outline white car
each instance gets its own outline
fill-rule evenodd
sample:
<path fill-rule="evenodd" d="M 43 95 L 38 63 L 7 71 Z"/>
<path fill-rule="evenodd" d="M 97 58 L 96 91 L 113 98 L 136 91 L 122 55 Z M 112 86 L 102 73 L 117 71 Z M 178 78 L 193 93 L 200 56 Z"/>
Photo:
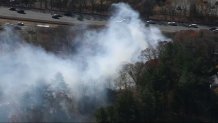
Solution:
<path fill-rule="evenodd" d="M 50 26 L 49 25 L 37 24 L 36 26 L 38 27 L 49 28 Z"/>
<path fill-rule="evenodd" d="M 17 25 L 20 26 L 24 26 L 24 23 L 22 22 L 18 22 Z"/>
<path fill-rule="evenodd" d="M 175 22 L 169 22 L 166 24 L 173 26 L 177 26 L 177 23 Z"/>
<path fill-rule="evenodd" d="M 192 27 L 193 28 L 198 28 L 198 25 L 196 24 L 191 24 L 187 27 L 191 27 L 190 28 Z"/>
<path fill-rule="evenodd" d="M 148 24 L 156 24 L 156 22 L 152 20 L 149 20 L 145 22 Z"/>

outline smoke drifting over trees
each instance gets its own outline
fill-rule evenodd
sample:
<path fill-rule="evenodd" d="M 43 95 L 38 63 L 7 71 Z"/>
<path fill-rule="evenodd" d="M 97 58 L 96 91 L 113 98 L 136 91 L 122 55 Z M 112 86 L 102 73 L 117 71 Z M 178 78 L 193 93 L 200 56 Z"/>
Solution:
<path fill-rule="evenodd" d="M 134 64 L 130 64 L 126 66 L 121 75 L 122 80 L 121 83 L 125 87 L 116 92 L 115 101 L 111 105 L 99 109 L 96 114 L 97 120 L 99 123 L 104 122 L 121 122 L 125 123 L 132 122 L 217 122 L 218 102 L 217 80 L 218 76 L 218 57 L 217 53 L 218 45 L 217 38 L 218 40 L 218 35 L 206 30 L 197 32 L 193 31 L 183 31 L 175 33 L 172 37 L 173 42 L 161 42 L 156 49 L 146 50 L 143 53 L 145 57 L 151 59 L 146 62 L 138 62 Z M 135 86 L 130 86 L 127 78 L 132 78 L 131 81 Z"/>
<path fill-rule="evenodd" d="M 93 117 L 95 110 L 101 106 L 107 105 L 107 95 L 108 89 L 116 89 L 115 81 L 119 76 L 119 72 L 126 63 L 134 63 L 139 61 L 138 56 L 140 55 L 141 51 L 149 47 L 155 47 L 158 42 L 166 39 L 156 27 L 149 27 L 145 28 L 143 23 L 139 18 L 139 14 L 126 5 L 122 3 L 113 5 L 116 9 L 114 14 L 110 19 L 106 27 L 97 31 L 89 30 L 84 33 L 77 36 L 71 43 L 77 46 L 73 55 L 62 57 L 58 56 L 53 53 L 48 53 L 42 48 L 29 44 L 23 39 L 16 35 L 14 31 L 9 27 L 5 27 L 3 32 L 0 33 L 0 89 L 0 118 L 2 122 L 34 122 L 39 121 L 43 122 L 54 121 L 58 122 L 87 121 L 94 120 Z M 124 18 L 128 18 L 128 22 L 118 22 L 116 21 Z"/>

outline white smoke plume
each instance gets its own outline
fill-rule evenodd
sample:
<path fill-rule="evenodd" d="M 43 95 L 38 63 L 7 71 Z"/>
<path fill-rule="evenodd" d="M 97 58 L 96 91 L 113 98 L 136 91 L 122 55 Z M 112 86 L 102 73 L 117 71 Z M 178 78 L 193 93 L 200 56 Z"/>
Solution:
<path fill-rule="evenodd" d="M 0 33 L 0 121 L 5 122 L 10 121 L 14 118 L 18 121 L 25 121 L 19 113 L 23 111 L 22 107 L 31 103 L 36 104 L 37 102 L 40 107 L 41 98 L 38 93 L 42 93 L 39 88 L 40 85 L 50 85 L 48 90 L 62 91 L 60 83 L 64 83 L 69 89 L 67 92 L 67 97 L 72 97 L 74 103 L 79 103 L 79 100 L 84 97 L 92 97 L 98 101 L 104 98 L 104 90 L 109 87 L 113 86 L 113 80 L 117 78 L 120 70 L 124 64 L 137 62 L 141 51 L 151 46 L 156 45 L 158 41 L 166 39 L 157 28 L 153 27 L 149 28 L 144 26 L 145 24 L 141 21 L 137 12 L 131 9 L 129 5 L 122 3 L 113 5 L 116 9 L 113 16 L 109 20 L 106 27 L 98 31 L 86 31 L 83 35 L 77 36 L 76 41 L 81 42 L 77 49 L 77 53 L 66 58 L 62 58 L 54 54 L 47 52 L 41 48 L 28 44 L 13 33 L 9 27 L 6 27 L 4 31 Z M 27 99 L 24 98 L 30 92 L 35 93 Z M 75 121 L 83 121 L 83 119 L 75 118 L 71 119 Z M 61 105 L 63 109 L 67 108 L 64 103 L 59 105 Z M 55 112 L 55 109 L 49 109 L 50 114 L 51 113 Z M 75 111 L 75 117 L 78 115 Z M 61 121 L 65 121 L 64 117 Z M 83 116 L 77 116 L 81 118 Z"/>

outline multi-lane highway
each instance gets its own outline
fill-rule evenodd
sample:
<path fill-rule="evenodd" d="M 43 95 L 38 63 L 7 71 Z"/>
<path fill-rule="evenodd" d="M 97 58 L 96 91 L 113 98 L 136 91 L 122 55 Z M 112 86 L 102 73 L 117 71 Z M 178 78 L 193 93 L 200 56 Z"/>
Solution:
<path fill-rule="evenodd" d="M 23 21 L 36 22 L 43 23 L 60 24 L 67 25 L 82 24 L 99 25 L 104 25 L 105 23 L 105 21 L 101 21 L 90 19 L 86 19 L 85 17 L 83 21 L 80 21 L 76 18 L 78 18 L 78 15 L 74 16 L 75 17 L 70 17 L 64 16 L 59 19 L 53 19 L 51 14 L 49 13 L 45 13 L 33 11 L 25 10 L 25 14 L 21 14 L 14 11 L 9 10 L 9 8 L 4 7 L 0 7 L 0 20 L 1 18 L 4 19 L 16 20 Z"/>
<path fill-rule="evenodd" d="M 27 10 L 25 10 L 25 14 L 21 14 L 14 11 L 9 10 L 9 8 L 5 7 L 0 7 L 0 23 L 9 22 L 16 22 L 21 21 L 25 23 L 25 24 L 34 25 L 42 23 L 57 25 L 91 25 L 102 26 L 106 24 L 108 20 L 97 17 L 97 18 L 90 15 L 83 15 L 83 20 L 78 20 L 78 17 L 81 15 L 76 14 L 72 17 L 63 16 L 58 19 L 54 19 L 50 13 L 45 13 Z M 183 30 L 188 30 L 193 29 L 191 30 L 209 29 L 210 27 L 202 25 L 198 25 L 198 28 L 190 28 L 181 24 L 179 24 L 176 26 L 172 26 L 165 24 L 167 23 L 162 23 L 156 22 L 156 24 L 152 24 L 150 25 L 158 27 L 161 31 L 169 32 L 173 32 Z"/>

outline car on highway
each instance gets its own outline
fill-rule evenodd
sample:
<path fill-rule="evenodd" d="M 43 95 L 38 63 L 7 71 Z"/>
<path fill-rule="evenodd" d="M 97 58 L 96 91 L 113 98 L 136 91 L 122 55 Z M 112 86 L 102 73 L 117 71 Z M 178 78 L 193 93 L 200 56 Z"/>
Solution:
<path fill-rule="evenodd" d="M 71 11 L 68 11 L 63 14 L 66 16 L 67 16 L 71 17 L 73 14 Z"/>
<path fill-rule="evenodd" d="M 145 22 L 148 24 L 156 24 L 156 22 L 152 20 L 149 20 Z"/>
<path fill-rule="evenodd" d="M 45 28 L 49 28 L 51 26 L 47 24 L 38 24 L 35 26 Z"/>
<path fill-rule="evenodd" d="M 20 26 L 24 26 L 24 23 L 22 22 L 18 22 L 17 25 Z"/>
<path fill-rule="evenodd" d="M 198 28 L 198 25 L 196 24 L 191 24 L 187 27 L 192 28 Z"/>
<path fill-rule="evenodd" d="M 62 16 L 58 14 L 54 14 L 53 13 L 52 18 L 56 19 L 60 19 L 61 16 L 62 18 Z"/>
<path fill-rule="evenodd" d="M 25 14 L 25 11 L 21 9 L 19 9 L 18 8 L 17 13 L 24 14 Z"/>
<path fill-rule="evenodd" d="M 175 22 L 169 22 L 166 24 L 173 26 L 177 26 L 177 23 Z"/>
<path fill-rule="evenodd" d="M 214 27 L 212 27 L 208 30 L 213 31 L 217 29 L 218 28 Z"/>
<path fill-rule="evenodd" d="M 16 11 L 16 8 L 14 7 L 9 8 L 10 11 Z"/>
<path fill-rule="evenodd" d="M 214 29 L 216 30 L 213 30 L 213 32 L 218 33 L 218 29 Z"/>

